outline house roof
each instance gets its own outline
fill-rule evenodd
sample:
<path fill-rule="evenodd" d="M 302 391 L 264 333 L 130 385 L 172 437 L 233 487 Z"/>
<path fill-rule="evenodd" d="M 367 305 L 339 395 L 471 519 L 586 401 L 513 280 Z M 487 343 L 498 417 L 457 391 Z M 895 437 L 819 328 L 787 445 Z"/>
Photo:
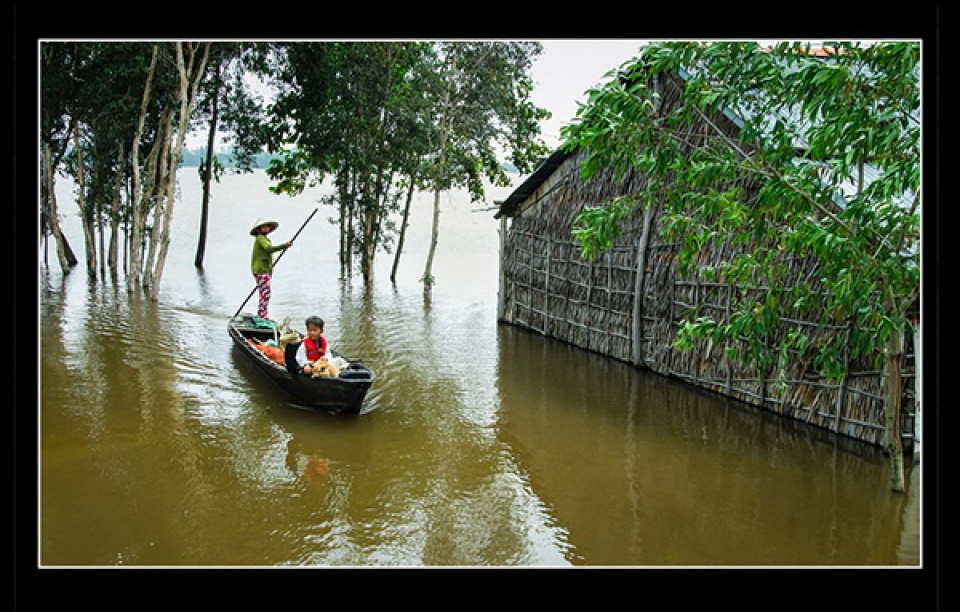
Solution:
<path fill-rule="evenodd" d="M 536 191 L 573 152 L 574 151 L 564 151 L 562 145 L 542 162 L 540 166 L 504 200 L 495 202 L 500 208 L 493 217 L 498 219 L 504 216 L 510 217 L 518 213 L 520 204 Z M 799 108 L 779 110 L 778 116 L 768 118 L 771 125 L 779 120 L 801 125 L 808 123 L 800 114 Z M 846 199 L 856 195 L 857 189 L 854 179 L 844 181 L 834 199 L 838 205 L 844 206 Z M 869 164 L 864 164 L 864 185 L 868 185 L 879 176 L 879 172 Z M 724 108 L 720 111 L 739 127 L 743 127 L 744 119 L 728 108 Z M 915 196 L 912 192 L 893 198 L 903 208 L 909 208 Z M 822 58 L 837 54 L 833 49 L 816 48 L 809 51 L 810 55 Z M 799 151 L 805 150 L 808 145 L 804 137 L 798 136 L 794 138 L 794 146 Z M 693 75 L 681 68 L 676 75 L 687 81 Z M 911 120 L 920 123 L 919 110 L 912 113 Z"/>
<path fill-rule="evenodd" d="M 517 213 L 519 205 L 535 192 L 538 188 L 573 152 L 567 152 L 561 147 L 556 150 L 540 164 L 526 180 L 522 183 L 504 200 L 493 202 L 499 206 L 499 210 L 493 217 L 497 220 L 503 216 L 510 217 Z"/>

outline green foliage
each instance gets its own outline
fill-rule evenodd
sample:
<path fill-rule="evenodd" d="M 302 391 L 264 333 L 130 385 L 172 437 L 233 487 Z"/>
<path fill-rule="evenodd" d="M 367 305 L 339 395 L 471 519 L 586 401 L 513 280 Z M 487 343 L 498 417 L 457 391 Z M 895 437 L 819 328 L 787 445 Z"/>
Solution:
<path fill-rule="evenodd" d="M 635 169 L 647 175 L 648 190 L 582 212 L 572 229 L 586 257 L 611 246 L 629 201 L 660 201 L 664 239 L 677 243 L 680 272 L 745 288 L 726 320 L 715 320 L 693 311 L 677 333 L 676 346 L 686 350 L 701 338 L 725 346 L 732 356 L 761 368 L 783 369 L 791 356 L 810 361 L 813 367 L 831 377 L 843 376 L 849 360 L 878 352 L 891 335 L 903 329 L 906 310 L 919 296 L 919 44 L 903 42 L 861 46 L 856 43 L 833 43 L 826 58 L 811 54 L 804 44 L 784 42 L 766 50 L 753 43 L 731 42 L 714 43 L 674 42 L 647 46 L 606 83 L 588 93 L 575 121 L 564 128 L 565 147 L 585 152 L 582 174 L 588 179 L 604 168 Z M 656 83 L 659 74 L 682 75 L 683 103 L 664 109 Z M 838 331 L 816 342 L 787 322 L 804 316 Z M 700 260 L 705 245 L 735 246 L 734 254 L 717 266 Z M 716 127 L 723 114 L 740 118 L 740 136 L 727 136 Z M 816 262 L 811 271 L 786 284 L 791 267 L 805 261 Z M 694 125 L 706 126 L 706 134 L 691 134 Z"/>
<path fill-rule="evenodd" d="M 573 227 L 573 235 L 581 245 L 583 258 L 591 259 L 598 253 L 610 249 L 614 242 L 620 235 L 620 223 L 622 219 L 630 214 L 636 206 L 636 202 L 631 196 L 624 196 L 614 200 L 604 207 L 587 207 L 578 217 L 578 224 Z"/>
<path fill-rule="evenodd" d="M 539 138 L 539 121 L 548 114 L 530 101 L 533 84 L 528 71 L 541 46 L 532 42 L 429 42 L 425 41 L 239 42 L 219 41 L 204 47 L 210 52 L 191 119 L 193 128 L 228 136 L 232 145 L 232 165 L 241 169 L 264 163 L 263 151 L 270 153 L 268 174 L 275 179 L 274 192 L 295 194 L 331 175 L 338 193 L 328 201 L 337 206 L 341 235 L 341 262 L 347 265 L 358 257 L 365 273 L 370 270 L 375 252 L 390 246 L 396 226 L 389 217 L 397 208 L 401 190 L 407 185 L 437 189 L 465 186 L 474 200 L 483 200 L 485 184 L 509 185 L 504 162 L 521 172 L 531 171 L 546 150 Z M 151 186 L 158 157 L 151 149 L 163 131 L 165 113 L 178 96 L 180 80 L 173 44 L 146 42 L 77 42 L 41 43 L 41 137 L 50 157 L 44 167 L 77 175 L 82 162 L 86 188 L 83 215 L 89 223 L 99 215 L 120 219 L 130 218 L 131 208 L 118 188 L 131 173 L 131 150 L 154 49 L 159 53 L 139 145 L 139 175 Z M 248 83 L 255 77 L 277 94 L 273 102 L 266 102 Z M 224 164 L 215 156 L 212 170 L 218 174 Z M 66 155 L 76 141 L 81 155 Z M 201 163 L 188 154 L 186 163 Z"/>
<path fill-rule="evenodd" d="M 498 150 L 504 150 L 510 163 L 521 172 L 531 171 L 548 150 L 539 140 L 540 120 L 549 116 L 548 112 L 534 105 L 530 99 L 533 85 L 529 73 L 532 59 L 542 51 L 539 42 L 494 42 L 440 42 L 433 46 L 433 63 L 428 68 L 432 85 L 420 89 L 430 99 L 431 113 L 436 122 L 430 135 L 429 166 L 428 176 L 435 187 L 461 186 L 468 189 L 474 202 L 484 199 L 483 179 L 499 186 L 509 185 L 509 179 L 498 156 Z"/>
<path fill-rule="evenodd" d="M 283 44 L 281 69 L 276 71 L 274 84 L 279 93 L 264 131 L 272 151 L 282 156 L 268 168 L 277 192 L 296 193 L 311 182 L 332 174 L 339 193 L 331 202 L 338 206 L 341 229 L 341 263 L 347 265 L 357 254 L 367 279 L 376 250 L 388 248 L 395 228 L 388 218 L 397 208 L 403 187 L 412 184 L 441 191 L 456 186 L 467 187 L 474 201 L 484 199 L 484 180 L 502 186 L 510 183 L 498 154 L 503 149 L 517 170 L 530 171 L 545 148 L 538 142 L 539 120 L 547 114 L 529 101 L 532 83 L 528 74 L 532 57 L 541 50 L 537 43 L 477 42 L 300 42 Z"/>
<path fill-rule="evenodd" d="M 316 43 L 288 43 L 282 46 L 284 61 L 273 82 L 279 93 L 265 130 L 272 150 L 280 155 L 267 170 L 276 183 L 274 192 L 296 194 L 332 173 L 337 190 L 336 203 L 341 227 L 341 263 L 348 268 L 354 257 L 359 257 L 364 275 L 370 275 L 375 251 L 389 243 L 391 226 L 386 217 L 395 210 L 400 188 L 399 177 L 411 175 L 426 150 L 423 137 L 424 107 L 417 93 L 425 54 L 430 50 L 420 42 L 320 42 Z"/>
<path fill-rule="evenodd" d="M 71 130 L 77 125 L 87 189 L 84 214 L 89 220 L 98 216 L 125 220 L 130 214 L 129 205 L 117 191 L 118 177 L 130 177 L 131 150 L 153 47 L 151 42 L 46 42 L 41 45 L 41 139 L 51 144 L 57 157 L 54 165 L 73 176 L 78 176 L 77 155 L 65 153 L 73 146 Z M 222 99 L 221 122 L 235 134 L 233 166 L 253 163 L 255 153 L 262 148 L 257 127 L 260 100 L 238 85 L 243 72 L 239 65 L 250 45 L 235 43 L 214 43 L 211 55 L 227 66 L 232 81 L 214 92 L 209 79 L 201 85 L 194 123 L 207 118 L 210 99 L 218 94 Z M 158 138 L 164 106 L 172 100 L 179 81 L 172 45 L 159 45 L 160 67 L 154 79 L 146 116 L 141 149 L 148 152 Z M 201 165 L 202 158 L 186 151 L 182 165 Z M 215 157 L 213 170 L 219 174 L 221 167 Z M 148 162 L 144 153 L 139 163 Z"/>
<path fill-rule="evenodd" d="M 143 43 L 115 43 L 47 42 L 42 44 L 41 114 L 42 140 L 50 143 L 59 154 L 56 161 L 63 163 L 62 169 L 75 178 L 79 170 L 72 130 L 76 127 L 83 162 L 86 188 L 84 217 L 92 221 L 97 214 L 120 217 L 122 211 L 110 208 L 116 196 L 116 174 L 126 172 L 122 159 L 118 159 L 118 144 L 124 143 L 128 152 L 139 112 L 139 100 L 149 61 L 150 47 Z M 171 87 L 173 82 L 170 78 L 158 79 L 159 100 L 164 97 L 164 87 Z M 153 112 L 159 124 L 159 102 Z M 147 133 L 151 142 L 156 134 Z M 74 152 L 67 156 L 68 148 Z"/>
<path fill-rule="evenodd" d="M 318 178 L 312 175 L 314 168 L 303 150 L 284 151 L 278 155 L 272 157 L 266 170 L 267 174 L 276 181 L 275 185 L 270 187 L 270 191 L 279 194 L 285 194 L 293 196 L 299 195 L 309 186 L 313 186 L 318 183 Z"/>

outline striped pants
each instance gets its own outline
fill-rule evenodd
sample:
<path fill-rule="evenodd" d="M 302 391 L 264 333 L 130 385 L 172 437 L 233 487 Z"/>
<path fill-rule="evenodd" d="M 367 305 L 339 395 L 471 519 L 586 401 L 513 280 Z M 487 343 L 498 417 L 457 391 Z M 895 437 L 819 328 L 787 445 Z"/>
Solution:
<path fill-rule="evenodd" d="M 257 312 L 257 316 L 264 319 L 268 318 L 268 307 L 271 296 L 271 282 L 272 274 L 255 274 L 256 285 L 259 293 L 259 303 Z"/>

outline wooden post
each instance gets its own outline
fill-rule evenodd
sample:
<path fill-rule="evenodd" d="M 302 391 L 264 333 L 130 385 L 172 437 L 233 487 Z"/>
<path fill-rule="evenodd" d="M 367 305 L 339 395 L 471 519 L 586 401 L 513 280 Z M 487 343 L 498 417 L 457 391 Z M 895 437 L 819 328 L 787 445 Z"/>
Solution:
<path fill-rule="evenodd" d="M 567 325 L 565 332 L 567 342 L 573 338 L 573 333 L 569 324 L 571 320 L 570 295 L 572 290 L 568 289 L 563 295 L 564 306 L 563 309 L 563 320 Z M 573 281 L 573 273 L 571 263 L 571 253 L 572 245 L 569 241 L 564 241 L 563 245 L 565 253 L 563 260 L 565 273 L 565 278 L 569 281 Z"/>
<path fill-rule="evenodd" d="M 548 233 L 546 243 L 546 250 L 545 263 L 544 280 L 543 329 L 542 333 L 549 336 L 550 306 L 550 273 L 552 254 L 552 236 Z"/>
<path fill-rule="evenodd" d="M 642 233 L 636 256 L 636 272 L 634 290 L 634 301 L 632 315 L 632 363 L 637 366 L 642 363 L 641 337 L 642 333 L 642 313 L 644 294 L 644 287 L 646 260 L 650 232 L 655 211 L 655 207 L 651 202 L 644 208 Z"/>
<path fill-rule="evenodd" d="M 885 446 L 890 459 L 891 477 L 891 487 L 894 492 L 904 492 L 905 488 L 902 443 L 900 436 L 900 412 L 902 393 L 903 340 L 900 331 L 891 334 L 887 344 L 885 369 L 884 373 L 885 389 Z"/>
<path fill-rule="evenodd" d="M 834 423 L 834 432 L 839 434 L 842 421 L 842 415 L 848 378 L 848 374 L 843 376 L 838 387 L 838 394 L 836 402 L 836 413 Z M 846 340 L 843 346 L 849 346 L 850 332 L 850 324 L 847 322 L 846 331 Z M 845 358 L 846 365 L 849 367 L 849 359 Z M 845 349 L 845 357 L 848 351 L 848 349 Z"/>
<path fill-rule="evenodd" d="M 698 341 L 694 343 L 694 349 L 696 357 L 694 367 L 694 379 L 699 386 L 702 383 L 701 376 L 703 365 L 703 341 Z M 700 297 L 700 278 L 698 274 L 694 279 L 694 311 L 699 317 Z"/>
<path fill-rule="evenodd" d="M 725 360 L 727 365 L 726 370 L 726 394 L 728 397 L 732 395 L 732 380 L 733 360 L 725 356 Z M 725 322 L 729 323 L 731 313 L 732 291 L 732 284 L 728 283 L 727 286 L 727 295 L 725 309 Z"/>
<path fill-rule="evenodd" d="M 842 415 L 848 377 L 844 376 L 841 380 L 838 389 L 838 393 L 836 403 L 836 412 L 833 430 L 835 433 L 839 433 L 842 422 Z"/>
<path fill-rule="evenodd" d="M 499 256 L 499 272 L 498 289 L 497 312 L 497 317 L 499 321 L 504 320 L 505 314 L 505 304 L 506 294 L 505 287 L 506 283 L 505 276 L 505 247 L 507 227 L 507 220 L 506 216 L 501 216 L 499 228 L 499 244 L 498 248 Z"/>
<path fill-rule="evenodd" d="M 914 420 L 914 434 L 913 451 L 915 460 L 919 463 L 920 455 L 921 423 L 921 343 L 920 320 L 916 319 L 914 326 L 914 356 L 915 364 L 914 387 L 915 397 Z"/>
<path fill-rule="evenodd" d="M 609 355 L 611 352 L 611 326 L 613 308 L 612 304 L 613 300 L 613 278 L 612 271 L 613 255 L 614 251 L 612 249 L 607 252 L 607 320 L 605 341 L 606 345 L 605 352 Z"/>
<path fill-rule="evenodd" d="M 589 311 L 592 303 L 593 283 L 593 279 L 595 263 L 595 259 L 591 257 L 588 275 L 588 280 L 586 301 L 587 311 L 587 318 L 589 321 Z"/>
<path fill-rule="evenodd" d="M 533 266 L 537 237 L 530 234 L 531 241 L 529 253 L 529 262 L 527 268 L 527 291 L 528 295 L 527 306 L 527 315 L 526 322 L 528 328 L 533 329 L 533 319 L 534 311 L 533 306 L 534 282 L 533 278 L 534 274 L 534 264 Z"/>

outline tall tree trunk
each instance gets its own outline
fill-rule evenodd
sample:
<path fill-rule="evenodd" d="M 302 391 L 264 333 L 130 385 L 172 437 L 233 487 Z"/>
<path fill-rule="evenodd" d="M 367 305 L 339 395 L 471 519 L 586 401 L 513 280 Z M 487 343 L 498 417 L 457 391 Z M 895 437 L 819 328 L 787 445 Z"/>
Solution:
<path fill-rule="evenodd" d="M 144 196 L 141 180 L 139 162 L 140 143 L 142 138 L 152 87 L 152 83 L 156 68 L 159 49 L 159 43 L 154 43 L 151 62 L 147 75 L 144 91 L 142 96 L 137 128 L 133 138 L 132 147 L 132 183 L 131 216 L 129 243 L 129 263 L 127 281 L 127 291 L 130 295 L 140 286 L 141 278 L 141 265 L 142 259 L 141 244 L 143 232 L 142 201 Z"/>
<path fill-rule="evenodd" d="M 155 144 L 154 150 L 156 154 L 152 161 L 159 162 L 158 166 L 148 163 L 148 167 L 153 167 L 154 171 L 148 171 L 148 177 L 153 176 L 153 205 L 152 209 L 153 221 L 148 248 L 144 261 L 144 268 L 141 286 L 149 295 L 156 284 L 155 273 L 155 264 L 158 258 L 165 209 L 167 205 L 166 198 L 168 191 L 168 184 L 174 172 L 169 168 L 170 160 L 170 143 L 172 136 L 173 109 L 168 107 L 164 110 L 160 131 Z"/>
<path fill-rule="evenodd" d="M 391 282 L 396 283 L 396 278 L 399 262 L 404 245 L 406 231 L 409 221 L 409 215 L 412 199 L 415 189 L 415 181 L 411 176 L 407 194 L 395 254 L 390 277 Z"/>
<path fill-rule="evenodd" d="M 374 226 L 376 213 L 371 210 L 364 211 L 364 240 L 361 252 L 361 267 L 364 283 L 368 284 L 373 282 L 373 270 L 376 246 L 372 240 L 372 236 L 374 232 Z"/>
<path fill-rule="evenodd" d="M 77 260 L 66 238 L 63 234 L 59 224 L 56 199 L 53 160 L 50 142 L 44 142 L 44 155 L 46 190 L 46 204 L 45 211 L 51 232 L 54 237 L 58 262 L 63 273 L 67 273 L 77 264 Z"/>
<path fill-rule="evenodd" d="M 197 249 L 194 264 L 196 268 L 202 269 L 205 252 L 207 233 L 209 200 L 210 200 L 211 183 L 213 174 L 214 146 L 219 114 L 219 96 L 221 65 L 218 61 L 214 77 L 214 91 L 212 101 L 212 110 L 208 136 L 205 163 L 202 178 L 202 194 L 200 226 Z"/>
<path fill-rule="evenodd" d="M 110 237 L 108 245 L 107 260 L 107 265 L 112 279 L 116 280 L 118 276 L 119 239 L 118 238 L 120 221 L 118 217 L 114 216 L 110 222 Z"/>
<path fill-rule="evenodd" d="M 438 233 L 440 210 L 440 197 L 441 191 L 438 186 L 434 191 L 434 196 L 432 220 L 431 239 L 424 271 L 422 278 L 425 293 L 431 293 L 435 280 L 432 271 L 433 262 L 438 241 Z"/>
<path fill-rule="evenodd" d="M 106 265 L 107 257 L 105 241 L 104 212 L 105 203 L 103 197 L 99 197 L 92 203 L 94 207 L 94 218 L 98 252 L 98 271 L 101 279 L 106 279 Z M 99 182 L 98 173 L 99 165 L 94 163 L 93 176 L 94 185 Z"/>
<path fill-rule="evenodd" d="M 97 223 L 96 227 L 98 236 L 99 262 L 98 260 L 100 277 L 104 279 L 106 278 L 106 266 L 107 256 L 105 240 L 105 229 L 102 211 L 102 202 L 98 201 Z"/>
<path fill-rule="evenodd" d="M 339 258 L 341 277 L 346 277 L 348 265 L 347 240 L 347 204 L 345 196 L 345 191 L 341 189 L 340 199 L 338 204 L 339 214 Z"/>
<path fill-rule="evenodd" d="M 382 218 L 387 214 L 387 209 L 390 198 L 390 187 L 393 183 L 394 175 L 392 171 L 378 168 L 376 172 L 376 183 L 372 186 L 368 183 L 364 209 L 363 260 L 364 282 L 369 284 L 373 280 L 375 257 L 381 237 Z"/>
<path fill-rule="evenodd" d="M 344 260 L 346 267 L 344 277 L 349 278 L 353 272 L 354 240 L 355 233 L 354 224 L 354 217 L 357 206 L 358 180 L 355 173 L 351 173 L 348 179 L 348 192 L 346 200 L 346 206 L 345 239 Z"/>
<path fill-rule="evenodd" d="M 360 219 L 362 232 L 360 249 L 361 267 L 361 272 L 365 284 L 371 284 L 373 277 L 373 260 L 375 247 L 373 241 L 375 218 L 376 196 L 372 191 L 371 177 L 367 176 L 364 182 L 364 190 L 360 212 Z"/>
<path fill-rule="evenodd" d="M 163 211 L 163 220 L 156 263 L 153 270 L 149 296 L 152 301 L 157 301 L 159 296 L 159 286 L 170 243 L 170 229 L 173 215 L 177 172 L 190 117 L 196 97 L 196 93 L 208 59 L 211 43 L 187 43 L 188 56 L 186 61 L 183 54 L 184 42 L 175 43 L 178 71 L 180 76 L 179 103 L 179 117 L 176 142 L 171 152 L 165 180 L 166 194 L 161 199 L 166 201 Z"/>
<path fill-rule="evenodd" d="M 85 247 L 87 270 L 91 279 L 96 281 L 97 267 L 97 256 L 94 235 L 94 216 L 92 210 L 87 210 L 88 206 L 86 200 L 86 185 L 82 151 L 79 139 L 79 123 L 74 124 L 73 138 L 75 151 L 77 158 L 77 203 L 80 211 Z"/>
<path fill-rule="evenodd" d="M 116 279 L 118 274 L 118 236 L 122 206 L 125 149 L 122 140 L 118 144 L 117 170 L 114 193 L 114 200 L 110 217 L 110 224 L 111 232 L 107 258 L 107 265 L 110 270 L 112 279 Z"/>
<path fill-rule="evenodd" d="M 352 217 L 351 212 L 353 204 L 352 179 L 347 168 L 342 168 L 338 174 L 336 180 L 338 190 L 339 230 L 339 255 L 341 278 L 348 278 L 352 272 L 351 268 L 352 246 L 350 241 Z"/>
<path fill-rule="evenodd" d="M 453 85 L 452 77 L 456 72 L 456 54 L 452 59 L 452 64 L 448 75 L 446 88 L 443 101 L 440 125 L 440 160 L 434 185 L 434 204 L 430 246 L 423 276 L 424 290 L 425 294 L 430 294 L 435 281 L 432 271 L 433 262 L 438 241 L 440 210 L 440 197 L 442 177 L 446 175 L 447 153 L 447 145 L 449 126 L 450 103 Z"/>

